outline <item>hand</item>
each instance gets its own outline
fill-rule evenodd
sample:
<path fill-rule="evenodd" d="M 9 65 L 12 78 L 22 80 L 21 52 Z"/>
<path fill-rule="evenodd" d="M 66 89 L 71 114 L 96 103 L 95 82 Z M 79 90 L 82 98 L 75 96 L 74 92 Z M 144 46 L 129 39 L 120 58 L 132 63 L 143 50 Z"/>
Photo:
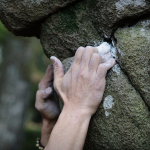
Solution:
<path fill-rule="evenodd" d="M 64 75 L 63 67 L 61 62 L 60 61 L 60 60 L 53 56 L 51 59 L 54 65 L 54 86 L 59 95 L 62 99 L 64 103 L 64 108 L 68 109 L 72 111 L 74 110 L 79 112 L 80 111 L 84 112 L 91 116 L 95 113 L 102 99 L 105 87 L 105 77 L 108 70 L 115 65 L 115 60 L 112 58 L 107 60 L 107 61 L 104 59 L 108 58 L 108 54 L 107 54 L 102 58 L 98 53 L 97 49 L 89 46 L 85 48 L 81 47 L 77 50 L 77 51 L 75 55 L 74 60 L 70 68 L 66 74 Z"/>
<path fill-rule="evenodd" d="M 53 66 L 51 65 L 49 65 L 47 69 L 46 73 L 44 77 L 39 84 L 39 90 L 37 91 L 36 98 L 35 106 L 37 110 L 41 113 L 43 121 L 41 133 L 41 144 L 44 146 L 46 146 L 47 143 L 53 128 L 59 116 L 60 112 L 59 104 L 58 99 L 59 101 L 58 96 L 54 90 L 53 87 Z"/>
<path fill-rule="evenodd" d="M 45 75 L 39 84 L 39 90 L 37 92 L 36 97 L 36 101 L 35 106 L 37 110 L 41 113 L 43 119 L 49 121 L 55 119 L 57 119 L 60 113 L 59 102 L 58 96 L 54 90 L 53 87 L 53 67 L 54 66 L 50 65 L 48 67 Z"/>

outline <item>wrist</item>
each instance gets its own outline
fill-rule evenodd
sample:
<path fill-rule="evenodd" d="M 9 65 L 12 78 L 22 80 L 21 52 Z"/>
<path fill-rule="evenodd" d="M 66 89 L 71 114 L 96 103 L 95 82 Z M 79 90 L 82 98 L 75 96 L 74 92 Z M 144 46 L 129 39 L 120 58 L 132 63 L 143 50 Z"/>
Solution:
<path fill-rule="evenodd" d="M 47 119 L 43 118 L 42 121 L 42 126 L 46 127 L 47 128 L 51 128 L 51 126 L 55 125 L 56 121 L 57 123 L 58 118 L 52 119 Z"/>
<path fill-rule="evenodd" d="M 80 120 L 89 122 L 91 118 L 91 114 L 85 109 L 74 108 L 69 106 L 70 107 L 68 107 L 64 105 L 62 112 L 60 116 L 61 118 L 61 116 L 74 119 L 77 121 L 81 121 Z"/>
<path fill-rule="evenodd" d="M 47 146 L 46 145 L 48 141 L 53 128 L 57 121 L 57 119 L 50 119 L 52 120 L 45 119 L 43 118 L 42 128 L 41 133 L 41 143 L 43 146 Z"/>
<path fill-rule="evenodd" d="M 78 105 L 74 104 L 66 103 L 66 105 L 65 103 L 62 111 L 68 112 L 72 112 L 71 113 L 80 115 L 82 118 L 83 116 L 87 118 L 91 118 L 93 114 L 93 111 L 87 107 L 85 106 Z"/>

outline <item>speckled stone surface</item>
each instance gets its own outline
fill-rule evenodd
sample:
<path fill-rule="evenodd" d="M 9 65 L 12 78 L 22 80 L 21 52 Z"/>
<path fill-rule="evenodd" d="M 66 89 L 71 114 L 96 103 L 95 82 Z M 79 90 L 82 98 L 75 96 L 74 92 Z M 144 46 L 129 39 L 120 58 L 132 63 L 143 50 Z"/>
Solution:
<path fill-rule="evenodd" d="M 50 0 L 32 1 L 27 0 L 19 1 L 0 0 L 0 12 L 1 10 L 0 18 L 8 29 L 16 35 L 37 36 L 40 38 L 45 54 L 49 57 L 53 55 L 57 56 L 61 60 L 66 59 L 63 61 L 65 73 L 68 70 L 73 60 L 73 57 L 76 51 L 79 46 L 85 46 L 89 45 L 94 46 L 98 46 L 103 40 L 112 43 L 115 48 L 117 65 L 107 73 L 107 84 L 102 103 L 100 105 L 96 113 L 92 118 L 89 128 L 84 148 L 84 150 L 150 150 L 150 47 L 150 21 L 148 20 L 150 13 L 150 0 L 99 0 L 61 1 L 61 7 L 60 5 L 60 1 L 53 1 L 53 4 Z"/>
<path fill-rule="evenodd" d="M 117 28 L 126 25 L 131 25 L 136 22 L 142 18 L 147 17 L 150 13 L 150 1 L 146 0 L 89 0 L 83 0 L 78 2 L 51 16 L 42 24 L 41 33 L 41 42 L 44 49 L 45 54 L 49 56 L 52 55 L 56 55 L 62 60 L 69 57 L 73 56 L 76 50 L 80 46 L 85 46 L 89 45 L 94 46 L 98 45 L 104 38 L 109 39 L 114 33 Z"/>
<path fill-rule="evenodd" d="M 150 20 L 145 20 L 140 22 L 136 25 L 128 28 L 118 29 L 115 35 L 117 39 L 117 43 L 118 55 L 119 61 L 122 68 L 128 77 L 130 79 L 131 83 L 140 94 L 143 99 L 150 109 L 150 106 L 150 58 Z"/>
<path fill-rule="evenodd" d="M 50 15 L 59 11 L 63 8 L 76 1 L 77 0 L 0 0 L 0 19 L 8 29 L 16 35 L 27 36 L 39 36 L 40 30 L 40 28 L 39 28 L 42 22 Z"/>
<path fill-rule="evenodd" d="M 109 72 L 107 75 L 107 82 L 105 92 L 103 98 L 103 100 L 100 105 L 96 113 L 92 118 L 90 124 L 86 140 L 84 150 L 142 150 L 150 150 L 150 112 L 147 106 L 139 93 L 132 84 L 130 80 L 122 70 L 117 63 Z M 65 72 L 69 69 L 72 62 L 74 58 L 68 58 L 63 61 L 64 68 Z M 61 107 L 63 107 L 63 103 L 61 101 Z"/>

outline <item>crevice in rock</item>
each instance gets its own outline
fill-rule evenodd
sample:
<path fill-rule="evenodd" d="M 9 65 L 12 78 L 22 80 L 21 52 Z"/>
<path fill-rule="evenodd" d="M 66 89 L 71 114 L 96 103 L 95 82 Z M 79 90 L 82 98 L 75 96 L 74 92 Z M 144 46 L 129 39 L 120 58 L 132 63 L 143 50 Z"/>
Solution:
<path fill-rule="evenodd" d="M 144 12 L 142 13 L 144 14 L 137 14 L 133 16 L 127 16 L 123 18 L 118 21 L 117 21 L 113 24 L 111 28 L 112 28 L 112 31 L 111 38 L 113 33 L 114 34 L 118 29 L 118 28 L 131 27 L 135 25 L 140 21 L 150 19 L 150 12 L 148 12 L 148 10 Z"/>
<path fill-rule="evenodd" d="M 150 112 L 150 107 L 149 106 L 146 102 L 140 91 L 134 86 L 129 76 L 128 75 L 121 66 L 117 60 L 117 63 L 122 71 L 128 79 L 130 83 L 132 86 L 140 96 L 144 102 Z"/>
<path fill-rule="evenodd" d="M 137 87 L 135 87 L 133 83 L 132 82 L 132 81 L 126 72 L 122 66 L 121 68 L 121 65 L 119 61 L 118 62 L 118 58 L 114 58 L 116 59 L 116 64 L 118 64 L 121 70 L 125 75 L 129 81 L 132 86 L 140 96 L 144 102 L 150 112 L 150 107 L 146 102 L 140 91 L 139 91 Z M 113 46 L 115 45 L 116 47 L 117 43 L 117 38 L 115 38 L 114 33 L 115 33 L 114 31 L 111 35 L 111 38 L 107 39 L 104 38 L 104 41 L 107 42 Z M 119 53 L 117 49 L 116 50 L 116 55 Z"/>

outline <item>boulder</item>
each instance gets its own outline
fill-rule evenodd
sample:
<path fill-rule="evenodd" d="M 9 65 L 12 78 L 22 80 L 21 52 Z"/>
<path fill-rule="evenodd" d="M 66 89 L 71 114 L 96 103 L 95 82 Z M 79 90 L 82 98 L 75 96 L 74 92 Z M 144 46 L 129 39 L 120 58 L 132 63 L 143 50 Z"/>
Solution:
<path fill-rule="evenodd" d="M 30 0 L 17 1 L 1 0 L 0 11 L 1 11 L 0 18 L 8 29 L 17 35 L 36 36 L 40 38 L 45 54 L 49 57 L 53 55 L 57 56 L 60 60 L 67 59 L 63 61 L 65 73 L 68 70 L 73 60 L 72 56 L 73 56 L 79 46 L 85 46 L 89 45 L 94 46 L 98 46 L 102 41 L 106 41 L 112 44 L 114 47 L 113 55 L 117 62 L 114 68 L 109 71 L 107 75 L 107 84 L 102 103 L 100 105 L 96 113 L 92 118 L 89 128 L 84 148 L 86 150 L 128 150 L 142 150 L 150 150 L 150 65 L 150 27 L 148 18 L 150 13 L 150 1 L 146 0 L 97 0 L 67 1 L 63 1 L 60 6 L 60 1 L 53 1 L 55 2 L 41 0 L 29 1 Z M 62 5 L 63 9 L 60 9 Z"/>
<path fill-rule="evenodd" d="M 150 67 L 150 20 L 142 20 L 135 25 L 130 27 L 119 28 L 115 33 L 115 40 L 114 49 L 112 52 L 117 62 L 117 64 L 108 72 L 107 77 L 107 82 L 105 91 L 102 102 L 99 107 L 96 113 L 92 118 L 89 128 L 86 140 L 84 150 L 100 150 L 98 149 L 107 150 L 118 150 L 122 149 L 123 150 L 130 149 L 135 150 L 139 149 L 148 150 L 150 149 L 150 92 L 150 73 L 149 75 Z M 65 72 L 68 70 L 73 60 L 73 57 L 64 60 L 63 63 Z"/>
<path fill-rule="evenodd" d="M 63 8 L 72 3 L 76 1 L 77 0 L 1 0 L 0 3 L 0 19 L 8 29 L 16 35 L 27 36 L 39 36 L 40 29 L 39 27 L 42 22 L 50 15 L 59 11 Z"/>
<path fill-rule="evenodd" d="M 118 29 L 116 33 L 115 32 L 115 36 L 117 39 L 117 44 L 118 60 L 122 69 L 123 69 L 125 73 L 128 77 L 131 82 L 131 83 L 139 93 L 150 110 L 150 20 L 143 20 L 134 26 L 126 28 Z"/>
<path fill-rule="evenodd" d="M 62 60 L 69 57 L 73 56 L 76 50 L 80 46 L 88 46 L 86 45 L 96 46 L 103 40 L 109 41 L 111 37 L 118 28 L 126 25 L 130 26 L 150 14 L 150 2 L 143 0 L 86 0 L 81 1 L 77 2 L 73 5 L 69 6 L 55 14 L 52 15 L 42 24 L 40 37 L 42 45 L 44 49 L 45 54 L 49 57 L 52 55 L 56 55 Z"/>

